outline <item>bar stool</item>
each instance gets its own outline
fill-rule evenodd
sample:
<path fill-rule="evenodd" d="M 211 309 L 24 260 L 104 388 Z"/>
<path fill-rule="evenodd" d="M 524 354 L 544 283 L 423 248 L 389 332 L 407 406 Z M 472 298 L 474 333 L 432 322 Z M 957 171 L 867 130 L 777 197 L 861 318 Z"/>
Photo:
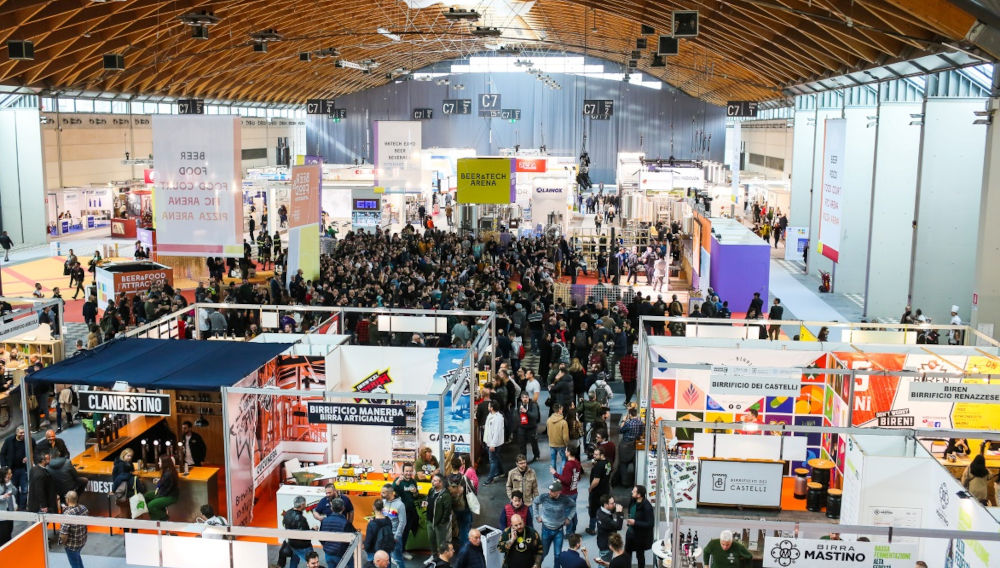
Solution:
<path fill-rule="evenodd" d="M 821 484 L 814 482 L 809 482 L 807 489 L 807 510 L 813 512 L 818 512 L 822 511 L 826 494 L 825 489 Z"/>
<path fill-rule="evenodd" d="M 808 479 L 809 470 L 806 468 L 795 468 L 794 471 L 795 476 L 794 489 L 794 498 L 801 500 L 806 499 L 807 495 Z"/>
<path fill-rule="evenodd" d="M 842 500 L 842 490 L 838 489 L 829 489 L 827 493 L 826 504 L 826 517 L 839 520 Z"/>
<path fill-rule="evenodd" d="M 825 488 L 829 487 L 831 479 L 831 472 L 835 465 L 831 460 L 820 458 L 815 458 L 808 461 L 808 464 L 812 470 L 811 477 L 811 481 L 821 484 Z"/>

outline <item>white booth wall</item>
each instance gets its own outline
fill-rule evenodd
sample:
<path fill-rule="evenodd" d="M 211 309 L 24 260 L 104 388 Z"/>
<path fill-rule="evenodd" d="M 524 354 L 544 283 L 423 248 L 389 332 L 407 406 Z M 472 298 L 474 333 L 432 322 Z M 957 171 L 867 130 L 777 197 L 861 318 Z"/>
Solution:
<path fill-rule="evenodd" d="M 39 127 L 40 115 L 36 109 L 8 109 L 0 110 L 0 163 L 0 223 L 17 246 L 24 244 L 41 244 L 46 242 L 44 165 L 40 131 Z"/>

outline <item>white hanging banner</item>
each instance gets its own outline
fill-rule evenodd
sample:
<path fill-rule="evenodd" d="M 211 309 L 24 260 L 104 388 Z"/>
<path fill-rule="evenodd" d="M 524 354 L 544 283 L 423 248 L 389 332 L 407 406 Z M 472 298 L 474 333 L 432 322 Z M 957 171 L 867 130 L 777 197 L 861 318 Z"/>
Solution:
<path fill-rule="evenodd" d="M 155 162 L 154 211 L 158 254 L 172 256 L 242 256 L 242 197 L 240 120 L 238 116 L 209 116 L 199 115 L 183 116 L 153 115 L 153 154 Z"/>
<path fill-rule="evenodd" d="M 827 119 L 825 123 L 825 133 L 819 235 L 819 253 L 838 263 L 841 238 L 842 225 L 845 170 L 844 168 L 846 119 Z"/>
<path fill-rule="evenodd" d="M 421 189 L 422 177 L 422 162 L 421 158 L 422 140 L 422 125 L 420 121 L 375 121 L 373 129 L 375 148 L 375 186 L 383 187 L 388 192 L 417 192 Z"/>

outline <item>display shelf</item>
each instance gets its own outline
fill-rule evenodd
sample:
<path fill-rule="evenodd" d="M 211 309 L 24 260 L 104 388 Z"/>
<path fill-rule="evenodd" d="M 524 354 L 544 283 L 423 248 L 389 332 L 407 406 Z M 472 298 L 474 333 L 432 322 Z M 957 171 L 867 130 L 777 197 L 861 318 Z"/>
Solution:
<path fill-rule="evenodd" d="M 417 409 L 417 403 L 414 401 L 408 401 L 403 403 L 405 407 L 406 420 L 407 426 L 403 427 L 393 427 L 391 431 L 392 455 L 392 461 L 397 464 L 401 464 L 407 462 L 414 462 L 417 456 L 418 444 Z"/>
<path fill-rule="evenodd" d="M 699 465 L 698 460 L 692 457 L 671 456 L 666 459 L 671 481 L 670 485 L 673 493 L 674 502 L 678 508 L 692 509 L 696 508 L 698 472 Z"/>
<path fill-rule="evenodd" d="M 221 393 L 216 392 L 177 390 L 172 392 L 171 401 L 171 429 L 179 438 L 182 424 L 187 421 L 197 424 L 199 419 L 204 419 L 208 424 L 204 426 L 194 426 L 193 431 L 199 434 L 206 442 L 206 453 L 204 464 L 223 464 L 225 460 L 224 446 L 216 441 L 225 439 L 226 431 L 223 423 Z"/>
<path fill-rule="evenodd" d="M 63 360 L 65 356 L 64 342 L 60 339 L 42 340 L 21 340 L 14 339 L 3 341 L 0 345 L 7 353 L 17 353 L 18 357 L 26 360 L 33 356 L 38 356 L 44 366 L 48 366 Z"/>

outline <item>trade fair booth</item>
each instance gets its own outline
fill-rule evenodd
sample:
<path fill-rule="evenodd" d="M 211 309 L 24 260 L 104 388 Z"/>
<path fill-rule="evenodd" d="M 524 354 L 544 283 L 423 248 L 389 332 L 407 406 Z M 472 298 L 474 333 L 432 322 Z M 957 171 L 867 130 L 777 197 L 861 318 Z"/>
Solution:
<path fill-rule="evenodd" d="M 174 281 L 173 269 L 165 265 L 150 261 L 125 261 L 121 262 L 105 262 L 98 265 L 96 272 L 97 296 L 99 309 L 106 309 L 109 300 L 115 300 L 122 292 L 129 298 L 139 292 L 148 290 L 153 283 L 162 282 L 172 286 Z"/>
<path fill-rule="evenodd" d="M 705 546 L 727 529 L 754 556 L 752 565 L 770 567 L 827 566 L 912 568 L 919 559 L 932 567 L 959 566 L 991 567 L 1000 551 L 1000 524 L 917 441 L 912 430 L 877 431 L 826 427 L 791 426 L 764 424 L 739 436 L 744 445 L 757 446 L 774 441 L 789 444 L 801 437 L 839 435 L 845 440 L 847 475 L 837 484 L 825 475 L 823 459 L 796 470 L 793 493 L 780 497 L 780 506 L 774 506 L 773 478 L 769 464 L 781 463 L 780 457 L 720 460 L 690 455 L 673 437 L 676 430 L 690 426 L 709 429 L 720 425 L 712 422 L 664 421 L 658 429 L 657 470 L 663 491 L 653 501 L 658 511 L 653 554 L 667 565 L 701 565 Z M 718 471 L 716 463 L 733 463 L 732 471 Z M 704 488 L 691 489 L 692 479 L 706 481 Z M 698 501 L 692 504 L 685 496 L 696 490 Z M 740 430 L 740 424 L 726 424 Z"/>
<path fill-rule="evenodd" d="M 933 390 L 952 383 L 969 385 L 969 389 L 1000 389 L 995 373 L 1000 366 L 1000 346 L 991 340 L 977 345 L 939 345 L 879 342 L 893 333 L 900 337 L 917 330 L 881 331 L 862 330 L 847 324 L 829 324 L 831 335 L 849 334 L 852 342 L 770 341 L 756 339 L 758 327 L 743 320 L 720 320 L 728 324 L 687 323 L 685 338 L 641 335 L 640 349 L 647 349 L 646 371 L 640 372 L 638 391 L 648 398 L 648 411 L 658 419 L 700 419 L 728 423 L 745 421 L 751 408 L 758 412 L 761 423 L 874 427 L 913 427 L 991 430 L 999 417 L 991 405 L 949 399 Z M 815 438 L 807 449 L 807 458 L 828 458 L 842 454 L 834 440 Z M 754 375 L 769 379 L 773 392 L 747 387 Z M 986 339 L 970 328 L 962 328 L 969 338 Z M 923 384 L 931 378 L 941 386 L 932 388 Z M 864 343 L 866 337 L 879 343 Z"/>
<path fill-rule="evenodd" d="M 22 384 L 34 356 L 43 364 L 47 366 L 63 360 L 65 356 L 65 344 L 62 334 L 53 337 L 51 325 L 38 323 L 39 314 L 46 306 L 59 322 L 63 321 L 62 302 L 56 299 L 0 297 L 0 301 L 10 305 L 12 310 L 0 316 L 0 361 L 3 365 L 0 374 L 0 439 L 5 440 L 12 435 L 17 427 L 24 424 L 22 408 L 23 389 Z"/>
<path fill-rule="evenodd" d="M 115 187 L 112 201 L 111 236 L 115 238 L 136 238 L 136 228 L 151 228 L 153 220 L 152 211 L 152 192 L 147 185 L 152 183 L 152 179 L 147 177 L 146 183 Z"/>
<path fill-rule="evenodd" d="M 719 297 L 728 300 L 732 306 L 749 306 L 755 292 L 760 294 L 762 298 L 768 299 L 770 267 L 770 245 L 740 223 L 728 218 L 714 217 L 709 220 L 710 236 L 710 261 L 703 260 L 702 265 L 707 271 L 710 266 L 709 285 Z M 768 307 L 765 302 L 762 312 L 767 313 Z"/>
<path fill-rule="evenodd" d="M 56 237 L 109 226 L 112 212 L 112 188 L 107 186 L 96 187 L 62 188 L 48 191 L 46 195 L 47 215 L 50 236 Z"/>
<path fill-rule="evenodd" d="M 223 341 L 178 341 L 136 338 L 124 338 L 107 343 L 29 375 L 28 382 L 75 385 L 79 387 L 80 413 L 90 414 L 85 451 L 71 458 L 79 474 L 89 480 L 88 490 L 81 495 L 81 502 L 96 516 L 120 515 L 109 496 L 113 491 L 111 474 L 115 460 L 126 447 L 134 451 L 137 476 L 150 488 L 159 474 L 155 464 L 161 455 L 173 455 L 177 464 L 186 463 L 177 437 L 184 421 L 190 421 L 207 446 L 204 461 L 197 467 L 180 467 L 180 499 L 166 510 L 171 518 L 192 521 L 203 504 L 211 504 L 216 511 L 232 511 L 232 487 L 222 477 L 231 473 L 227 455 L 235 425 L 225 401 L 225 388 L 274 371 L 278 355 L 290 348 L 291 344 L 257 344 Z M 252 446 L 239 448 L 240 453 L 256 451 Z"/>

